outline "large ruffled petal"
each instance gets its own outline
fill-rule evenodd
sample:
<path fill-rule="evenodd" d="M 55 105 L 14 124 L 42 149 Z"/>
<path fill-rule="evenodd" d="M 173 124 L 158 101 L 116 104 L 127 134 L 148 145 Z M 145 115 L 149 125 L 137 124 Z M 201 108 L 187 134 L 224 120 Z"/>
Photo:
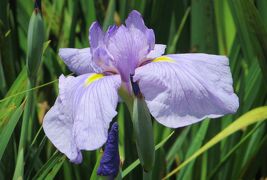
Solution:
<path fill-rule="evenodd" d="M 71 71 L 78 75 L 95 72 L 92 66 L 92 58 L 90 50 L 90 48 L 79 49 L 71 48 L 63 48 L 59 49 L 59 56 L 60 56 Z"/>
<path fill-rule="evenodd" d="M 94 150 L 100 147 L 106 142 L 108 133 L 109 123 L 117 115 L 116 108 L 118 101 L 118 94 L 117 92 L 120 85 L 120 78 L 117 74 L 112 76 L 107 76 L 95 81 L 88 86 L 83 83 L 78 86 L 75 92 L 73 92 L 73 96 L 76 97 L 73 103 L 75 111 L 74 117 L 75 117 L 74 125 L 73 129 L 75 140 L 79 149 L 88 150 Z M 91 81 L 87 79 L 86 84 Z"/>
<path fill-rule="evenodd" d="M 179 54 L 175 55 L 169 55 L 165 57 L 160 57 L 149 63 L 137 69 L 135 73 L 134 80 L 139 82 L 140 89 L 144 96 L 150 111 L 157 121 L 166 126 L 175 128 L 185 126 L 199 121 L 207 117 L 213 118 L 222 116 L 223 115 L 236 112 L 239 105 L 238 98 L 233 91 L 232 83 L 232 79 L 227 57 L 214 55 L 200 54 Z"/>
<path fill-rule="evenodd" d="M 82 161 L 81 151 L 78 149 L 73 136 L 73 123 L 74 121 L 72 117 L 72 109 L 71 105 L 72 103 L 70 98 L 72 90 L 75 90 L 75 88 L 79 82 L 79 79 L 83 76 L 79 76 L 76 78 L 70 76 L 66 78 L 62 75 L 59 79 L 59 95 L 54 105 L 47 113 L 44 118 L 43 124 L 43 128 L 46 135 L 55 146 L 58 150 L 65 154 L 72 162 L 79 163 Z"/>
<path fill-rule="evenodd" d="M 59 80 L 59 96 L 55 104 L 45 116 L 43 124 L 44 130 L 47 136 L 56 147 L 60 151 L 65 154 L 72 161 L 77 163 L 81 162 L 82 158 L 80 150 L 84 149 L 89 150 L 93 150 L 102 146 L 106 142 L 109 123 L 116 114 L 116 107 L 118 100 L 117 90 L 120 85 L 120 80 L 119 76 L 104 76 L 97 74 L 86 74 L 76 77 L 71 76 L 67 77 L 61 76 Z"/>
<path fill-rule="evenodd" d="M 59 99 L 57 99 L 54 105 L 48 112 L 45 116 L 43 124 L 43 128 L 47 137 L 50 139 L 57 149 L 66 155 L 72 162 L 76 163 L 80 163 L 82 160 L 82 156 L 80 151 L 77 147 L 74 141 L 74 139 L 72 133 L 72 127 L 73 123 L 68 119 L 63 118 L 62 112 L 60 110 L 61 103 Z"/>

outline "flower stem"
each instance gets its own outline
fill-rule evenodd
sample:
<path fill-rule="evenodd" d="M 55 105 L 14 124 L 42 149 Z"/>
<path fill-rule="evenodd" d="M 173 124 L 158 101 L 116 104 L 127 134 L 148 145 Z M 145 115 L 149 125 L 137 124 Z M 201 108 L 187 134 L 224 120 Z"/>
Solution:
<path fill-rule="evenodd" d="M 143 170 L 143 180 L 151 180 L 152 178 L 152 171 L 147 172 Z"/>
<path fill-rule="evenodd" d="M 132 118 L 133 108 L 133 96 L 130 95 L 125 88 L 121 87 L 118 92 L 119 94 L 119 95 L 125 103 L 130 113 L 130 114 Z"/>

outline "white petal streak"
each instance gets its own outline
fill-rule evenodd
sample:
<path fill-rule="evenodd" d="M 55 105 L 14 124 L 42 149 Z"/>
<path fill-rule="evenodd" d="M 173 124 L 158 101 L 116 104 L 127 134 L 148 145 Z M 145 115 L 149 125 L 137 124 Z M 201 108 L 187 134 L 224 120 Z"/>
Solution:
<path fill-rule="evenodd" d="M 158 57 L 164 54 L 166 47 L 166 45 L 160 44 L 155 44 L 154 49 L 150 51 L 146 58 L 149 59 L 153 59 Z"/>

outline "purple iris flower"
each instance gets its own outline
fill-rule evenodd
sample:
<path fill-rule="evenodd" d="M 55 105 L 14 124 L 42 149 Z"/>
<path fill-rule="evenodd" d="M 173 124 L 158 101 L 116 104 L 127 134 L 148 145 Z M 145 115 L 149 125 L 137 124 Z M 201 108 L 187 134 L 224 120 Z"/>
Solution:
<path fill-rule="evenodd" d="M 110 132 L 109 132 L 107 141 L 105 147 L 104 153 L 101 159 L 99 167 L 97 171 L 97 174 L 103 176 L 109 176 L 116 177 L 118 173 L 119 169 L 120 161 L 118 146 L 118 125 L 116 121 L 112 126 Z"/>
<path fill-rule="evenodd" d="M 155 38 L 153 30 L 146 27 L 140 13 L 136 11 L 132 11 L 126 20 L 126 25 L 116 26 L 112 26 L 104 33 L 98 23 L 94 22 L 91 26 L 89 32 L 89 39 L 91 47 L 83 49 L 63 48 L 59 50 L 59 54 L 71 71 L 78 75 L 77 77 L 72 76 L 64 77 L 62 74 L 59 79 L 59 95 L 53 107 L 49 110 L 44 119 L 43 127 L 47 136 L 56 147 L 60 151 L 66 155 L 73 162 L 78 163 L 82 161 L 81 150 L 94 150 L 100 148 L 107 140 L 109 124 L 116 115 L 116 107 L 119 100 L 118 93 L 118 88 L 123 87 L 132 95 L 130 77 L 132 76 L 134 82 L 138 83 L 140 90 L 144 97 L 150 112 L 155 119 L 160 123 L 168 127 L 175 128 L 192 124 L 207 118 L 215 118 L 227 114 L 236 112 L 239 105 L 238 98 L 234 92 L 232 84 L 233 82 L 229 66 L 228 58 L 224 56 L 195 53 L 183 54 L 175 54 L 163 55 L 166 46 L 161 44 L 155 44 Z"/>

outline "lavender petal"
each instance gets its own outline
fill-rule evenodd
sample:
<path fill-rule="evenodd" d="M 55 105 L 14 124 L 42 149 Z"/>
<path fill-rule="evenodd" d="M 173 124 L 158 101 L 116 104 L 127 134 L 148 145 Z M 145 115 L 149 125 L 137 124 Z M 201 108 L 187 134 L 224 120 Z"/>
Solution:
<path fill-rule="evenodd" d="M 144 95 L 149 109 L 151 113 L 158 122 L 168 127 L 176 128 L 195 123 L 204 119 L 205 118 L 213 118 L 222 116 L 231 113 L 235 113 L 239 105 L 238 98 L 234 92 L 232 78 L 227 57 L 223 56 L 210 55 L 206 54 L 177 54 L 173 55 L 167 55 L 167 57 L 156 60 L 137 69 L 134 77 L 134 81 L 138 81 L 141 91 Z"/>
<path fill-rule="evenodd" d="M 71 71 L 78 75 L 95 72 L 92 66 L 92 56 L 90 50 L 90 48 L 79 49 L 71 48 L 62 48 L 60 49 L 59 50 L 59 55 L 63 60 L 64 62 L 68 67 Z"/>

